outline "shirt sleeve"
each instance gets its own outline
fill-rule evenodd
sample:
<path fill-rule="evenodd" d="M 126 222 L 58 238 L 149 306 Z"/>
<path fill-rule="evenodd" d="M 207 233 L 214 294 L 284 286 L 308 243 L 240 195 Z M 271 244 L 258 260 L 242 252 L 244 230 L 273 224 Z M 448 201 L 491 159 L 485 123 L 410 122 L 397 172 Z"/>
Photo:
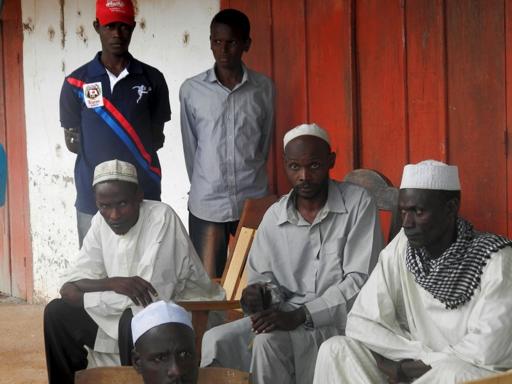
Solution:
<path fill-rule="evenodd" d="M 154 96 L 152 100 L 151 111 L 151 129 L 154 143 L 163 143 L 164 139 L 164 135 L 163 130 L 165 123 L 171 119 L 171 111 L 170 107 L 168 86 L 164 77 L 160 72 L 158 72 L 159 80 L 152 85 L 154 88 Z"/>
<path fill-rule="evenodd" d="M 512 291 L 512 248 L 508 247 L 491 256 L 482 276 L 481 285 L 481 292 L 468 320 L 467 333 L 458 343 L 447 347 L 443 352 L 457 357 L 469 363 L 482 367 L 501 370 L 508 369 L 512 366 L 512 301 L 509 296 Z"/>
<path fill-rule="evenodd" d="M 195 125 L 195 121 L 189 102 L 187 95 L 187 85 L 185 82 L 180 89 L 179 97 L 180 103 L 180 115 L 182 139 L 185 160 L 188 176 L 190 181 L 192 180 L 194 161 L 197 148 L 197 135 Z"/>
<path fill-rule="evenodd" d="M 263 141 L 262 148 L 262 152 L 267 159 L 271 144 L 275 125 L 275 115 L 274 111 L 275 105 L 275 89 L 273 84 L 271 80 L 269 79 L 268 91 L 267 92 L 268 94 L 266 98 L 267 102 L 266 114 L 265 119 L 263 125 L 263 135 L 262 139 Z"/>
<path fill-rule="evenodd" d="M 375 203 L 365 192 L 361 197 L 357 206 L 352 209 L 357 209 L 356 218 L 348 234 L 347 240 L 343 249 L 343 267 L 344 275 L 342 280 L 328 289 L 319 297 L 305 304 L 310 313 L 315 327 L 330 325 L 339 325 L 340 321 L 344 323 L 346 319 L 347 313 L 360 290 L 374 267 L 383 245 L 383 241 L 379 217 Z"/>
<path fill-rule="evenodd" d="M 59 106 L 60 118 L 61 126 L 66 129 L 73 128 L 80 128 L 81 124 L 81 118 L 82 102 L 76 90 L 73 86 L 69 84 L 66 77 L 62 86 L 60 96 Z"/>

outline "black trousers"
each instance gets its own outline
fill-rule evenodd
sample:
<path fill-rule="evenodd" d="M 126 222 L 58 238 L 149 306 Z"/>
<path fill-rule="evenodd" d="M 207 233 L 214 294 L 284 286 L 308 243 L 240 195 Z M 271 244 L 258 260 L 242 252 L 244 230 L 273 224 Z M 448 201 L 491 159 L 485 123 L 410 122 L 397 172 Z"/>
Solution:
<path fill-rule="evenodd" d="M 209 258 L 214 260 L 215 277 L 221 277 L 226 263 L 228 244 L 230 235 L 235 235 L 239 221 L 236 221 L 220 223 L 203 220 L 195 216 L 189 211 L 189 232 L 191 240 L 203 264 L 207 264 Z M 209 268 L 207 267 L 207 273 Z"/>
<path fill-rule="evenodd" d="M 87 368 L 87 351 L 83 346 L 94 347 L 98 326 L 83 308 L 77 308 L 70 305 L 61 299 L 55 299 L 46 306 L 44 313 L 44 333 L 46 357 L 49 384 L 73 384 L 75 371 Z M 119 345 L 122 365 L 131 365 L 131 352 L 133 345 L 131 330 L 131 322 L 132 314 L 131 309 L 126 309 L 121 317 L 119 325 Z"/>

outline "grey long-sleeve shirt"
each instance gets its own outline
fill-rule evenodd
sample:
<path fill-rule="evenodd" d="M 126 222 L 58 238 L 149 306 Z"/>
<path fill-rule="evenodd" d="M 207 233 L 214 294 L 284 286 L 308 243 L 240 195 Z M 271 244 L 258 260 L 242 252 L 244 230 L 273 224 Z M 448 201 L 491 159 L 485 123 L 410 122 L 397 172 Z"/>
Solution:
<path fill-rule="evenodd" d="M 181 118 L 181 127 L 185 159 L 188 175 L 191 183 L 188 206 L 193 215 L 201 219 L 216 222 L 234 221 L 239 219 L 245 199 L 261 197 L 268 193 L 268 184 L 266 170 L 266 162 L 273 131 L 274 119 L 274 89 L 272 80 L 243 66 L 244 72 L 242 80 L 232 91 L 225 87 L 218 81 L 213 68 L 185 81 L 180 90 Z"/>
<path fill-rule="evenodd" d="M 376 263 L 379 253 L 383 246 L 383 241 L 377 209 L 373 200 L 365 189 L 349 183 L 342 183 L 330 180 L 327 201 L 311 225 L 302 218 L 295 207 L 292 192 L 282 198 L 267 211 L 258 230 L 248 258 L 249 284 L 264 282 L 275 284 L 287 307 L 298 307 L 304 305 L 309 310 L 315 327 L 328 326 L 336 326 L 341 332 L 345 327 L 347 312 Z"/>

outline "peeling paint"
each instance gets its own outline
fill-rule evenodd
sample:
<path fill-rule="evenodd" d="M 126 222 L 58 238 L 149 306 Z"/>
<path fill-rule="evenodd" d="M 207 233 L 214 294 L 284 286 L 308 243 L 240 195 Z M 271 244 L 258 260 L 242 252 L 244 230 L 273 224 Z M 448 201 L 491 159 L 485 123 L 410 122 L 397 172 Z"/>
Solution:
<path fill-rule="evenodd" d="M 85 29 L 83 25 L 80 25 L 76 30 L 76 34 L 81 41 L 83 41 L 87 46 L 88 38 L 86 32 L 85 34 Z"/>
<path fill-rule="evenodd" d="M 56 144 L 55 149 L 56 157 L 58 158 L 62 158 L 62 146 L 60 144 Z"/>
<path fill-rule="evenodd" d="M 60 23 L 61 43 L 61 47 L 65 49 L 66 36 L 65 25 L 64 10 L 65 4 L 65 0 L 59 0 L 60 12 Z"/>
<path fill-rule="evenodd" d="M 138 24 L 141 30 L 144 31 L 146 27 L 146 20 L 143 18 L 142 17 Z"/>
<path fill-rule="evenodd" d="M 23 30 L 28 33 L 30 34 L 34 31 L 35 27 L 32 18 L 28 17 L 26 22 L 23 23 Z"/>
<path fill-rule="evenodd" d="M 182 41 L 184 46 L 187 46 L 189 43 L 190 35 L 188 31 L 186 31 L 183 33 L 183 37 Z"/>
<path fill-rule="evenodd" d="M 61 65 L 61 70 L 64 74 L 65 73 L 66 67 L 65 62 L 66 61 L 62 60 Z"/>
<path fill-rule="evenodd" d="M 134 9 L 134 13 L 136 17 L 137 16 L 139 12 L 138 1 L 136 0 L 132 0 L 133 5 Z"/>
<path fill-rule="evenodd" d="M 48 37 L 50 41 L 54 41 L 53 40 L 55 36 L 55 32 L 56 33 L 54 28 L 52 27 L 54 26 L 49 26 L 48 29 Z"/>

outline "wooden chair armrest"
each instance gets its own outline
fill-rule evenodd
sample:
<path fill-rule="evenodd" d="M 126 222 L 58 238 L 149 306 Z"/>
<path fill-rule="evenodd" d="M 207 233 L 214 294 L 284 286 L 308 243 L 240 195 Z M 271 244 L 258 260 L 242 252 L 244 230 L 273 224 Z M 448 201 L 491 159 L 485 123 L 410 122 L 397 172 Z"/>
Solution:
<path fill-rule="evenodd" d="M 222 301 L 183 301 L 176 303 L 189 311 L 193 312 L 202 311 L 221 311 L 226 310 L 237 309 L 241 308 L 239 300 L 224 300 Z"/>

